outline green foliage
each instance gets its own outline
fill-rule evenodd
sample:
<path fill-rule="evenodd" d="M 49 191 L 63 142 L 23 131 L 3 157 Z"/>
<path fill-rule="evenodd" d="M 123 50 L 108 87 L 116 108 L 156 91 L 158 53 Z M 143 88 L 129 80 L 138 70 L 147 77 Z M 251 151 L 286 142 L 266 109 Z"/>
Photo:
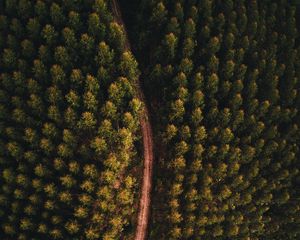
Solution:
<path fill-rule="evenodd" d="M 122 231 L 129 223 L 136 210 L 134 207 L 137 188 L 136 179 L 129 174 L 140 157 L 136 148 L 140 143 L 138 135 L 141 104 L 136 98 L 134 89 L 138 76 L 137 63 L 132 54 L 126 47 L 123 27 L 116 23 L 112 16 L 110 6 L 104 1 L 52 1 L 7 0 L 0 3 L 0 151 L 0 219 L 0 237 L 5 239 L 117 239 L 131 233 Z M 102 175 L 105 181 L 101 181 Z"/>
<path fill-rule="evenodd" d="M 136 211 L 137 180 L 134 175 L 140 152 L 139 122 L 143 109 L 143 104 L 136 94 L 136 84 L 140 76 L 153 115 L 157 158 L 154 175 L 151 220 L 149 239 L 173 240 L 194 239 L 273 239 L 300 239 L 299 213 L 299 138 L 299 78 L 299 37 L 297 25 L 299 10 L 297 1 L 231 1 L 202 1 L 162 0 L 121 1 L 122 13 L 126 27 L 113 14 L 113 4 L 104 0 L 73 1 L 5 0 L 0 3 L 0 220 L 0 236 L 4 239 L 100 239 L 108 240 L 129 239 L 137 220 L 132 221 Z M 130 44 L 138 60 L 130 51 Z M 127 33 L 132 43 L 127 42 Z"/>
<path fill-rule="evenodd" d="M 132 13 L 138 33 L 132 34 L 133 45 L 139 46 L 136 51 L 146 89 L 147 98 L 153 103 L 154 125 L 158 131 L 155 138 L 158 143 L 159 161 L 157 162 L 154 183 L 152 221 L 149 239 L 299 239 L 299 233 L 290 229 L 300 229 L 294 213 L 285 213 L 294 207 L 298 209 L 300 205 L 298 194 L 299 163 L 295 160 L 286 160 L 284 156 L 299 157 L 299 131 L 292 126 L 299 123 L 299 104 L 296 100 L 299 90 L 299 48 L 296 21 L 297 11 L 290 1 L 205 1 L 158 1 L 133 1 L 146 10 Z M 288 129 L 292 129 L 294 138 L 288 136 Z M 295 169 L 295 175 L 291 174 L 291 169 Z M 147 13 L 151 19 L 146 18 Z"/>

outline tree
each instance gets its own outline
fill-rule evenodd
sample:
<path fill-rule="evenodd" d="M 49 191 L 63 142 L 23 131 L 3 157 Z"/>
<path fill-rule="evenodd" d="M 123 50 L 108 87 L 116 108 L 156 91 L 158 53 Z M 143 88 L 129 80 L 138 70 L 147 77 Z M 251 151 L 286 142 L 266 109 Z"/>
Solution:
<path fill-rule="evenodd" d="M 62 10 L 58 4 L 54 3 L 53 2 L 50 8 L 50 15 L 51 19 L 55 26 L 60 26 L 64 21 L 65 23 L 65 17 L 62 11 Z"/>
<path fill-rule="evenodd" d="M 88 193 L 92 193 L 94 191 L 95 187 L 94 183 L 93 182 L 89 180 L 85 180 L 80 186 L 80 188 L 84 191 Z"/>
<path fill-rule="evenodd" d="M 85 90 L 88 91 L 92 92 L 93 94 L 97 95 L 98 92 L 100 87 L 98 80 L 93 76 L 91 75 L 87 75 L 85 81 L 86 85 L 85 86 Z"/>
<path fill-rule="evenodd" d="M 31 223 L 30 219 L 26 218 L 22 218 L 24 219 L 21 219 L 20 224 L 20 229 L 25 230 L 31 230 L 34 226 L 32 222 Z"/>
<path fill-rule="evenodd" d="M 96 112 L 96 111 L 98 108 L 98 101 L 96 100 L 96 96 L 91 92 L 89 91 L 85 93 L 83 97 L 84 107 L 88 110 L 92 112 Z"/>
<path fill-rule="evenodd" d="M 31 146 L 37 146 L 38 139 L 38 135 L 36 131 L 34 129 L 30 128 L 26 128 L 25 131 L 24 139 L 31 144 L 33 145 Z"/>
<path fill-rule="evenodd" d="M 219 66 L 219 59 L 220 58 L 216 57 L 216 55 L 212 55 L 209 59 L 208 66 L 208 71 L 212 73 L 217 73 Z"/>
<path fill-rule="evenodd" d="M 61 114 L 59 110 L 56 106 L 52 105 L 50 105 L 50 107 L 48 109 L 48 117 L 52 120 L 59 124 L 62 120 Z"/>
<path fill-rule="evenodd" d="M 208 53 L 213 54 L 217 53 L 220 49 L 220 41 L 218 37 L 214 37 L 210 39 L 207 48 L 208 46 Z"/>
<path fill-rule="evenodd" d="M 105 1 L 103 0 L 96 0 L 93 6 L 93 10 L 100 16 L 102 16 L 106 22 L 110 22 L 111 18 L 110 14 L 107 14 L 107 5 Z"/>
<path fill-rule="evenodd" d="M 120 143 L 122 147 L 125 151 L 131 148 L 133 143 L 133 141 L 132 132 L 125 128 L 121 128 L 118 132 L 118 137 L 119 143 Z"/>
<path fill-rule="evenodd" d="M 227 80 L 228 79 L 232 77 L 234 73 L 235 63 L 231 60 L 230 60 L 226 62 L 224 69 L 224 76 Z"/>
<path fill-rule="evenodd" d="M 52 57 L 50 53 L 49 47 L 44 45 L 41 45 L 39 49 L 39 58 L 43 64 L 48 64 L 50 61 L 51 63 Z"/>
<path fill-rule="evenodd" d="M 174 183 L 171 187 L 170 191 L 170 195 L 174 197 L 178 196 L 179 195 L 183 192 L 182 185 L 181 183 Z"/>
<path fill-rule="evenodd" d="M 171 32 L 175 34 L 176 36 L 180 34 L 180 26 L 177 18 L 176 17 L 172 17 L 169 21 L 169 23 L 168 23 L 166 32 Z"/>
<path fill-rule="evenodd" d="M 176 136 L 178 130 L 177 129 L 175 125 L 171 124 L 172 125 L 168 125 L 165 133 L 165 141 L 169 142 L 170 140 Z"/>
<path fill-rule="evenodd" d="M 67 25 L 76 32 L 80 32 L 80 31 L 82 28 L 82 22 L 80 18 L 80 14 L 79 13 L 74 11 L 70 11 L 68 17 L 68 21 Z"/>
<path fill-rule="evenodd" d="M 64 121 L 71 127 L 75 127 L 76 123 L 76 122 L 78 118 L 77 114 L 73 108 L 68 107 L 65 112 L 64 115 Z"/>
<path fill-rule="evenodd" d="M 133 132 L 135 132 L 138 126 L 138 123 L 137 123 L 135 118 L 134 118 L 130 112 L 125 112 L 127 113 L 124 113 L 123 121 L 124 127 L 128 129 Z"/>
<path fill-rule="evenodd" d="M 138 77 L 137 63 L 133 56 L 131 52 L 130 52 L 127 51 L 122 54 L 121 61 L 119 67 L 121 74 L 122 74 L 129 79 L 134 80 Z"/>
<path fill-rule="evenodd" d="M 85 235 L 88 240 L 99 239 L 100 235 L 98 231 L 97 230 L 93 228 L 90 228 L 85 230 Z"/>
<path fill-rule="evenodd" d="M 158 26 L 162 24 L 166 19 L 167 11 L 163 3 L 164 2 L 161 2 L 157 3 L 157 4 L 153 10 L 150 20 L 152 22 L 155 24 L 158 24 Z"/>
<path fill-rule="evenodd" d="M 184 104 L 182 100 L 178 99 L 172 103 L 171 106 L 170 120 L 173 121 L 181 121 L 183 118 L 183 116 L 185 112 Z"/>
<path fill-rule="evenodd" d="M 46 224 L 39 224 L 38 228 L 37 232 L 38 230 L 38 232 L 43 234 L 44 232 L 44 234 L 48 232 L 48 226 L 47 228 Z"/>
<path fill-rule="evenodd" d="M 53 65 L 50 70 L 51 75 L 53 83 L 58 85 L 63 84 L 64 84 L 66 80 L 66 76 L 63 69 L 62 69 L 60 65 Z"/>
<path fill-rule="evenodd" d="M 80 122 L 79 120 L 78 127 L 81 129 L 86 130 L 90 130 L 95 128 L 97 121 L 94 116 L 93 113 L 89 112 L 84 112 L 81 117 Z"/>
<path fill-rule="evenodd" d="M 76 234 L 79 231 L 80 227 L 80 226 L 76 220 L 71 220 L 65 224 L 65 227 L 68 232 L 72 235 Z"/>
<path fill-rule="evenodd" d="M 46 185 L 44 189 L 44 190 L 48 197 L 52 198 L 56 196 L 57 194 L 57 190 L 54 183 L 53 183 Z"/>
<path fill-rule="evenodd" d="M 111 65 L 114 58 L 114 53 L 105 42 L 104 43 L 103 41 L 99 43 L 97 51 L 97 55 L 95 59 L 97 63 L 99 66 L 103 66 L 107 67 Z"/>
<path fill-rule="evenodd" d="M 95 179 L 98 177 L 98 172 L 96 166 L 93 164 L 88 164 L 90 165 L 85 165 L 83 169 L 84 171 L 84 175 L 90 178 Z"/>
<path fill-rule="evenodd" d="M 239 226 L 230 224 L 230 226 L 229 224 L 227 231 L 228 229 L 228 233 L 227 233 L 229 237 L 232 237 L 238 235 L 239 231 Z"/>
<path fill-rule="evenodd" d="M 107 149 L 107 145 L 106 141 L 103 138 L 97 137 L 92 141 L 91 146 L 95 151 L 98 154 L 103 154 Z"/>
<path fill-rule="evenodd" d="M 170 33 L 166 35 L 164 40 L 164 44 L 163 48 L 165 53 L 165 57 L 170 61 L 170 60 L 174 59 L 177 45 L 177 37 L 172 33 Z"/>
<path fill-rule="evenodd" d="M 119 84 L 112 83 L 109 88 L 108 90 L 110 101 L 114 103 L 116 106 L 120 106 L 120 105 L 122 102 L 124 94 L 125 94 L 122 88 Z"/>
<path fill-rule="evenodd" d="M 64 191 L 60 193 L 58 197 L 61 202 L 67 204 L 67 205 L 71 204 L 72 200 L 72 194 L 71 196 L 70 192 L 66 191 Z"/>
<path fill-rule="evenodd" d="M 198 128 L 196 129 L 194 137 L 196 142 L 199 143 L 203 141 L 205 138 L 206 140 L 207 135 L 206 130 L 204 126 L 198 126 L 200 127 L 196 127 Z"/>
<path fill-rule="evenodd" d="M 182 60 L 179 66 L 179 71 L 181 71 L 186 74 L 190 74 L 193 69 L 193 63 L 190 59 L 186 58 L 182 59 Z"/>
<path fill-rule="evenodd" d="M 79 96 L 78 97 L 78 93 L 72 90 L 70 90 L 70 91 L 65 97 L 68 103 L 71 107 L 76 108 L 80 106 L 80 100 L 81 100 Z"/>
<path fill-rule="evenodd" d="M 84 79 L 83 78 L 82 73 L 80 69 L 74 69 L 71 71 L 70 80 L 71 82 L 74 87 L 79 88 L 83 86 Z M 91 77 L 89 74 L 88 79 L 92 78 Z"/>
<path fill-rule="evenodd" d="M 34 169 L 35 175 L 40 176 L 38 177 L 43 177 L 47 175 L 48 173 L 48 169 L 47 171 L 46 167 L 41 164 L 38 164 Z M 37 188 L 39 188 L 42 186 L 39 184 L 42 184 L 38 181 L 36 182 Z M 35 185 L 34 182 L 33 185 Z"/>
<path fill-rule="evenodd" d="M 112 123 L 108 120 L 106 119 L 102 121 L 98 130 L 98 134 L 101 136 L 102 136 L 107 139 L 112 139 L 113 134 L 114 136 L 114 131 L 112 127 Z"/>
<path fill-rule="evenodd" d="M 186 163 L 185 159 L 181 156 L 179 157 L 174 159 L 171 164 L 173 170 L 174 169 L 176 171 L 184 170 L 185 166 L 186 168 Z"/>
<path fill-rule="evenodd" d="M 4 51 L 2 57 L 2 61 L 4 65 L 7 69 L 11 69 L 15 67 L 17 62 L 17 57 L 14 51 L 10 49 L 4 49 Z"/>
<path fill-rule="evenodd" d="M 217 74 L 214 73 L 212 74 L 208 77 L 207 82 L 206 88 L 209 94 L 213 95 L 214 94 L 217 92 L 219 83 L 219 78 Z"/>
<path fill-rule="evenodd" d="M 60 230 L 58 229 L 54 229 L 50 231 L 50 235 L 54 238 L 52 239 L 62 239 L 62 234 Z"/>
<path fill-rule="evenodd" d="M 109 101 L 107 101 L 103 107 L 102 110 L 102 114 L 103 112 L 104 116 L 113 120 L 116 118 L 117 110 L 116 106 L 111 102 Z"/>
<path fill-rule="evenodd" d="M 75 34 L 73 30 L 67 27 L 62 30 L 62 34 L 63 36 L 64 42 L 68 49 L 69 50 L 71 51 L 77 47 L 77 40 Z"/>
<path fill-rule="evenodd" d="M 17 11 L 20 18 L 24 19 L 28 19 L 32 14 L 33 7 L 31 2 L 27 0 L 23 0 L 19 1 L 17 9 L 19 10 Z"/>
<path fill-rule="evenodd" d="M 43 28 L 42 32 L 42 36 L 45 40 L 46 44 L 51 46 L 55 45 L 56 41 L 57 43 L 58 34 L 55 30 L 55 28 L 49 24 L 48 24 Z"/>
<path fill-rule="evenodd" d="M 62 177 L 60 177 L 60 179 L 62 186 L 63 186 L 68 189 L 70 189 L 78 182 L 70 175 L 66 175 Z M 82 210 L 78 211 L 81 212 L 81 211 Z"/>
<path fill-rule="evenodd" d="M 193 83 L 195 90 L 201 89 L 204 84 L 204 78 L 201 72 L 197 72 L 194 77 L 193 79 Z"/>
<path fill-rule="evenodd" d="M 175 148 L 175 152 L 176 156 L 181 156 L 183 155 L 188 151 L 189 147 L 185 141 L 180 141 L 180 142 L 176 144 Z"/>
<path fill-rule="evenodd" d="M 194 19 L 189 18 L 185 23 L 184 29 L 185 29 L 184 37 L 187 38 L 193 38 L 196 32 L 196 28 L 195 23 L 193 20 Z"/>
<path fill-rule="evenodd" d="M 21 44 L 22 46 L 22 55 L 27 58 L 31 60 L 35 53 L 35 51 L 34 46 L 32 42 L 28 40 L 24 40 L 24 42 L 23 40 Z"/>
<path fill-rule="evenodd" d="M 123 27 L 118 24 L 119 23 L 113 22 L 109 24 L 109 30 L 108 32 L 109 38 L 111 42 L 115 49 L 120 50 L 118 51 L 122 52 L 125 46 L 125 41 L 126 37 L 124 32 L 122 28 Z"/>
<path fill-rule="evenodd" d="M 180 238 L 182 235 L 182 231 L 180 227 L 173 227 L 171 231 L 170 229 L 170 235 L 171 239 L 180 239 Z"/>
<path fill-rule="evenodd" d="M 45 3 L 39 0 L 35 3 L 34 10 L 35 14 L 36 12 L 39 21 L 43 22 L 49 15 L 49 13 Z M 29 20 L 30 22 L 30 19 Z"/>
<path fill-rule="evenodd" d="M 214 226 L 212 235 L 214 236 L 212 237 L 217 237 L 222 236 L 224 231 L 223 230 L 222 226 L 218 225 L 217 225 L 215 226 Z"/>
<path fill-rule="evenodd" d="M 192 57 L 195 51 L 196 44 L 194 40 L 191 38 L 186 38 L 184 41 L 183 47 L 184 46 L 182 51 L 183 53 L 183 57 L 190 58 Z"/>
<path fill-rule="evenodd" d="M 182 128 L 180 130 L 180 137 L 182 140 L 187 141 L 189 140 L 191 136 L 191 132 L 189 126 L 185 125 L 186 126 L 182 126 Z"/>
<path fill-rule="evenodd" d="M 10 155 L 17 160 L 20 160 L 22 158 L 23 154 L 23 150 L 21 146 L 16 142 L 9 142 L 6 147 L 7 147 L 7 149 Z"/>
<path fill-rule="evenodd" d="M 63 99 L 61 90 L 56 86 L 52 86 L 54 87 L 50 87 L 47 89 L 48 101 L 49 103 L 54 104 L 55 104 L 59 105 L 62 101 Z"/>
<path fill-rule="evenodd" d="M 187 86 L 188 81 L 187 80 L 186 74 L 184 72 L 180 72 L 173 80 L 174 84 L 175 84 L 179 87 L 181 86 L 183 87 Z"/>
<path fill-rule="evenodd" d="M 195 125 L 193 126 L 198 126 L 201 122 L 203 119 L 203 117 L 201 107 L 200 109 L 199 107 L 195 109 L 192 114 L 192 123 Z"/>
<path fill-rule="evenodd" d="M 65 158 L 72 157 L 74 153 L 72 148 L 66 144 L 62 143 L 63 144 L 59 144 L 57 148 L 57 153 L 60 157 Z"/>
<path fill-rule="evenodd" d="M 99 15 L 96 13 L 91 13 L 88 17 L 88 30 L 89 34 L 95 38 L 103 39 L 106 29 L 105 30 L 105 25 L 102 23 L 101 23 Z"/>
<path fill-rule="evenodd" d="M 73 63 L 72 62 L 71 57 L 68 52 L 66 48 L 62 46 L 59 46 L 55 48 L 54 57 L 56 62 L 61 65 L 64 69 L 68 69 L 72 68 Z"/>

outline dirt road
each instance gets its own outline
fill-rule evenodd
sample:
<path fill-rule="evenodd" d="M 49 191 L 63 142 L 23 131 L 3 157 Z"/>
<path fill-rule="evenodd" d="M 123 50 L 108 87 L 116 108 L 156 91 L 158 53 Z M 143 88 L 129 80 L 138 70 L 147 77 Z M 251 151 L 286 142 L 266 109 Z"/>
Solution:
<path fill-rule="evenodd" d="M 143 92 L 141 88 L 140 82 L 136 82 L 136 87 L 138 95 L 139 100 L 144 103 L 144 109 L 143 113 L 140 117 L 140 121 L 143 140 L 144 158 L 143 175 L 143 179 L 141 189 L 141 195 L 139 205 L 139 209 L 135 236 L 135 240 L 146 240 L 147 228 L 149 220 L 151 193 L 152 184 L 153 166 L 154 155 L 153 146 L 153 141 L 152 128 L 149 119 L 149 113 L 146 105 L 145 98 Z M 117 0 L 112 0 L 112 7 L 113 13 L 115 20 L 123 27 L 126 38 L 126 43 L 125 45 L 126 49 L 130 51 L 131 49 L 129 41 L 124 23 L 122 19 L 120 8 Z"/>

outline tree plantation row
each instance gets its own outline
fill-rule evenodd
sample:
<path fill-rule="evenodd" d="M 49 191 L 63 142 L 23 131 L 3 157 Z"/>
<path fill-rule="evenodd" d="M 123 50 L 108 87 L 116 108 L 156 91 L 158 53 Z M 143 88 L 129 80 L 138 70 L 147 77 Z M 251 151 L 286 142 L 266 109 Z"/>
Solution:
<path fill-rule="evenodd" d="M 155 172 L 150 239 L 241 239 L 245 240 L 278 239 L 299 239 L 300 223 L 299 212 L 300 208 L 299 195 L 299 152 L 300 56 L 295 15 L 296 8 L 287 1 L 252 1 L 215 0 L 161 1 L 141 1 L 139 8 L 144 10 L 136 19 L 148 18 L 133 29 L 133 39 L 139 37 L 136 50 L 148 96 L 159 110 L 154 119 L 157 132 L 157 139 L 163 147 L 158 147 L 158 160 Z M 146 58 L 142 49 L 150 49 Z"/>
<path fill-rule="evenodd" d="M 136 226 L 144 153 L 140 120 L 144 106 L 137 91 L 137 81 L 140 80 L 148 103 L 154 134 L 155 156 L 150 221 L 147 240 L 298 240 L 300 236 L 300 128 L 300 73 L 299 20 L 299 6 L 295 5 L 296 1 L 278 0 L 119 0 L 124 22 L 115 15 L 115 2 L 103 0 L 2 0 L 0 7 L 0 238 L 9 240 L 76 239 L 133 240 Z M 130 41 L 126 37 L 125 28 Z"/>
<path fill-rule="evenodd" d="M 121 26 L 114 22 L 107 2 L 102 0 L 92 1 L 55 1 L 7 0 L 1 1 L 0 16 L 0 133 L 0 186 L 0 239 L 99 239 L 112 240 L 119 239 L 125 227 L 130 225 L 135 210 L 134 206 L 138 181 L 132 170 L 140 161 L 136 145 L 140 142 L 139 123 L 138 119 L 142 104 L 135 96 L 133 85 L 138 76 L 137 65 L 131 53 L 124 50 L 124 34 Z M 125 235 L 132 234 L 129 230 Z"/>

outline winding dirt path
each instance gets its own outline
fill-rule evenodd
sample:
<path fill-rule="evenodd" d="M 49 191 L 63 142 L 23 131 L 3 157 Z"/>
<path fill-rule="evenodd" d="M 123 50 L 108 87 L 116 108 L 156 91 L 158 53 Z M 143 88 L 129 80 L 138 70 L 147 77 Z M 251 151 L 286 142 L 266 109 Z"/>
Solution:
<path fill-rule="evenodd" d="M 149 118 L 149 113 L 146 104 L 144 95 L 139 81 L 136 84 L 137 91 L 139 100 L 144 103 L 144 110 L 140 117 L 140 121 L 143 140 L 144 155 L 143 178 L 141 190 L 141 195 L 139 205 L 139 210 L 137 220 L 137 224 L 135 236 L 135 240 L 146 240 L 147 229 L 149 220 L 151 193 L 152 184 L 153 166 L 154 155 L 153 146 L 153 140 L 152 129 Z M 126 50 L 131 50 L 130 44 L 124 23 L 122 17 L 119 5 L 117 0 L 112 0 L 112 9 L 114 17 L 116 22 L 122 26 L 123 26 L 124 32 L 126 36 L 126 45 L 125 43 Z"/>

